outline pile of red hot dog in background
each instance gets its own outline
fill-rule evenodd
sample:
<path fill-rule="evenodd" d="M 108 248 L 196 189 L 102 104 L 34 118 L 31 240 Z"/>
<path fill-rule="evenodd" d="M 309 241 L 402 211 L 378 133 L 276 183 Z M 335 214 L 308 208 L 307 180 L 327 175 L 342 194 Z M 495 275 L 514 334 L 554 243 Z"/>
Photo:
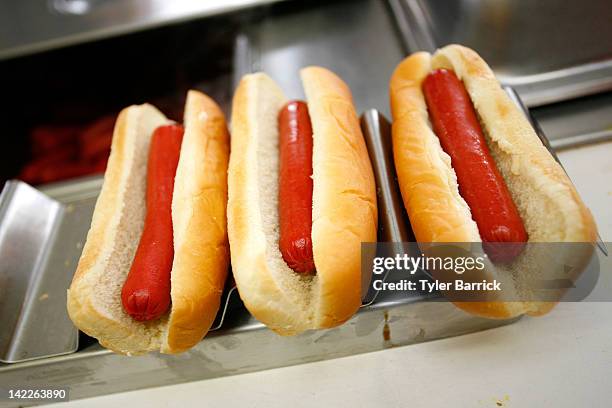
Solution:
<path fill-rule="evenodd" d="M 21 169 L 18 178 L 32 185 L 44 184 L 78 177 L 104 173 L 110 151 L 113 131 L 116 115 L 108 114 L 87 125 L 41 125 L 32 129 L 29 135 L 29 144 L 31 148 L 31 157 Z"/>

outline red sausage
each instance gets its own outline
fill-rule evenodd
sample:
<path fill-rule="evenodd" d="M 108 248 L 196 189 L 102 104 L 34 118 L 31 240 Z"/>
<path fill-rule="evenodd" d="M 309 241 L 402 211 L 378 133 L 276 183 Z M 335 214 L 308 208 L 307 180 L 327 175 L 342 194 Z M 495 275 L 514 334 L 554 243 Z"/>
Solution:
<path fill-rule="evenodd" d="M 313 192 L 312 167 L 313 144 L 311 123 L 306 102 L 300 101 L 291 101 L 280 111 L 278 120 L 280 136 L 279 145 L 280 157 L 279 206 L 280 238 L 279 245 L 284 261 L 296 272 L 309 274 L 315 272 L 311 237 L 312 225 L 312 196 Z"/>
<path fill-rule="evenodd" d="M 488 255 L 495 261 L 508 262 L 514 259 L 523 249 L 528 237 L 523 223 L 506 185 L 490 153 L 470 98 L 463 84 L 451 70 L 439 69 L 428 74 L 423 84 L 423 89 L 434 131 L 439 138 L 444 151 L 448 153 L 457 176 L 460 193 L 470 207 L 472 215 L 477 225 Z M 496 245 L 492 243 L 518 243 L 514 245 Z"/>
<path fill-rule="evenodd" d="M 171 208 L 175 174 L 179 158 L 184 129 L 179 125 L 168 125 L 157 128 L 152 136 L 147 167 L 146 208 L 146 215 L 143 232 L 131 268 L 122 290 L 122 303 L 125 311 L 136 320 L 141 321 L 154 320 L 163 315 L 170 308 L 170 274 L 174 255 L 173 242 L 173 231 L 171 215 Z"/>

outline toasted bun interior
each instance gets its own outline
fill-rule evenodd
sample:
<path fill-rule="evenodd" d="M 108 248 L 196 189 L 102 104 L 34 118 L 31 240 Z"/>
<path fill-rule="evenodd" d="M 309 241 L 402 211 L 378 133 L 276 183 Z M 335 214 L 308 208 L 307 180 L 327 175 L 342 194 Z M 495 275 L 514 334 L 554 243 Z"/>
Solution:
<path fill-rule="evenodd" d="M 527 119 L 503 91 L 487 64 L 473 50 L 457 45 L 449 45 L 437 51 L 433 56 L 422 52 L 411 55 L 396 68 L 390 83 L 393 129 L 394 158 L 403 200 L 418 242 L 480 242 L 481 238 L 468 206 L 459 193 L 456 176 L 449 157 L 443 150 L 431 127 L 421 87 L 422 82 L 431 70 L 439 68 L 452 69 L 463 82 L 472 100 L 490 150 L 515 202 L 529 235 L 529 242 L 595 242 L 596 229 L 592 216 L 578 195 L 567 175 L 542 144 Z M 528 299 L 531 289 L 523 282 L 530 281 L 547 268 L 541 263 L 548 258 L 540 252 L 543 247 L 532 246 L 511 264 L 506 266 L 488 264 L 487 272 L 502 283 L 509 297 Z M 533 302 L 477 302 L 456 304 L 468 311 L 485 316 L 503 318 L 516 316 L 524 313 L 541 314 L 553 307 L 551 303 Z M 591 257 L 592 249 L 585 251 L 583 246 L 578 252 L 565 254 L 569 263 L 582 265 Z"/>
<path fill-rule="evenodd" d="M 359 307 L 361 294 L 360 247 L 361 241 L 375 241 L 377 217 L 373 174 L 350 94 L 346 85 L 330 71 L 317 67 L 310 67 L 301 71 L 313 128 L 313 223 L 312 236 L 316 275 L 306 276 L 295 273 L 286 265 L 279 250 L 278 199 L 278 133 L 277 116 L 286 99 L 279 87 L 263 72 L 243 77 L 234 97 L 232 116 L 232 156 L 230 160 L 228 218 L 233 272 L 241 297 L 252 314 L 279 334 L 290 335 L 310 329 L 333 327 L 346 321 Z"/>
<path fill-rule="evenodd" d="M 77 327 L 89 335 L 98 339 L 101 345 L 119 353 L 134 355 L 156 350 L 167 353 L 180 352 L 192 346 L 204 336 L 214 318 L 228 264 L 227 245 L 223 239 L 225 235 L 224 176 L 227 167 L 228 143 L 227 130 L 222 131 L 223 117 L 217 106 L 205 96 L 196 92 L 189 92 L 186 106 L 185 129 L 173 196 L 174 247 L 175 251 L 172 275 L 172 308 L 170 313 L 159 320 L 148 322 L 137 322 L 124 312 L 121 301 L 121 289 L 129 271 L 143 230 L 146 208 L 146 176 L 149 147 L 152 134 L 157 127 L 171 122 L 153 106 L 147 104 L 127 107 L 119 114 L 115 127 L 111 152 L 102 189 L 95 207 L 92 222 L 78 267 L 68 293 L 68 313 Z M 192 162 L 198 162 L 200 167 L 195 169 Z M 204 192 L 209 199 L 200 198 Z"/>

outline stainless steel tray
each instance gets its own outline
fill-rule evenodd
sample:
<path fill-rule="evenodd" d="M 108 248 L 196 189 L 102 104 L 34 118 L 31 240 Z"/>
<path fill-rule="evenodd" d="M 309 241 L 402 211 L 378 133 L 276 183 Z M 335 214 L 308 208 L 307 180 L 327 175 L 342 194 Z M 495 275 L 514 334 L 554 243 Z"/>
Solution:
<path fill-rule="evenodd" d="M 94 177 L 75 182 L 61 183 L 44 187 L 39 191 L 20 181 L 8 181 L 0 198 L 0 292 L 0 363 L 16 363 L 77 352 L 79 333 L 68 317 L 66 310 L 66 292 L 76 268 L 91 220 L 92 213 L 102 184 L 102 177 Z M 221 328 L 225 312 L 236 303 L 229 300 L 237 296 L 231 279 L 222 297 L 222 305 L 211 331 Z"/>
<path fill-rule="evenodd" d="M 78 332 L 65 312 L 66 289 L 81 251 L 80 246 L 93 209 L 77 201 L 67 206 L 23 183 L 14 181 L 6 183 L 0 198 L 0 362 L 11 363 L 73 352 L 78 348 Z"/>
<path fill-rule="evenodd" d="M 507 324 L 512 321 L 491 320 L 471 316 L 435 296 L 408 295 L 394 292 L 368 293 L 361 309 L 349 322 L 335 329 L 309 332 L 290 338 L 280 337 L 252 318 L 242 306 L 234 291 L 229 291 L 228 304 L 220 313 L 219 329 L 211 333 L 199 344 L 187 353 L 175 356 L 155 354 L 132 358 L 116 355 L 92 343 L 72 354 L 7 365 L 0 365 L 0 383 L 8 385 L 32 386 L 69 386 L 71 399 L 241 373 L 343 356 L 463 334 Z M 384 241 L 399 241 L 409 239 L 410 233 L 394 178 L 389 125 L 377 111 L 368 111 L 361 120 L 371 156 L 375 154 L 374 165 L 377 180 L 381 222 L 379 240 Z M 60 200 L 87 203 L 90 215 L 100 179 L 84 181 L 89 184 L 90 189 L 68 184 L 49 188 L 45 191 Z M 82 242 L 89 220 L 84 216 L 82 233 L 76 242 Z M 56 313 L 66 312 L 64 307 Z"/>
<path fill-rule="evenodd" d="M 197 346 L 184 354 L 173 356 L 154 354 L 133 358 L 112 354 L 95 345 L 71 355 L 0 367 L 0 383 L 6 386 L 17 385 L 24 387 L 45 386 L 69 386 L 72 399 L 237 374 L 345 356 L 468 333 L 509 323 L 505 321 L 488 320 L 470 317 L 447 302 L 429 302 L 418 299 L 381 299 L 376 304 L 364 309 L 344 325 L 334 329 L 307 333 L 295 337 L 287 338 L 278 336 L 244 313 L 238 312 L 233 316 L 228 316 L 227 328 L 211 334 Z"/>

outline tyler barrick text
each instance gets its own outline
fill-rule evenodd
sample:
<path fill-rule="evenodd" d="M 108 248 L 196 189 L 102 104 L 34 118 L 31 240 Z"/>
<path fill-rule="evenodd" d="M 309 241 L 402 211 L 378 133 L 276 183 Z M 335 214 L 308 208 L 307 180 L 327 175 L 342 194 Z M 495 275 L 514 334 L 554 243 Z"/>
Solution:
<path fill-rule="evenodd" d="M 372 283 L 375 290 L 404 291 L 412 291 L 416 290 L 428 292 L 445 291 L 455 290 L 462 291 L 501 291 L 501 283 L 496 280 L 490 281 L 483 280 L 480 282 L 468 282 L 461 280 L 456 280 L 452 282 L 429 281 L 424 279 L 416 281 L 411 281 L 404 279 L 398 282 L 384 282 L 380 280 L 376 280 Z"/>

